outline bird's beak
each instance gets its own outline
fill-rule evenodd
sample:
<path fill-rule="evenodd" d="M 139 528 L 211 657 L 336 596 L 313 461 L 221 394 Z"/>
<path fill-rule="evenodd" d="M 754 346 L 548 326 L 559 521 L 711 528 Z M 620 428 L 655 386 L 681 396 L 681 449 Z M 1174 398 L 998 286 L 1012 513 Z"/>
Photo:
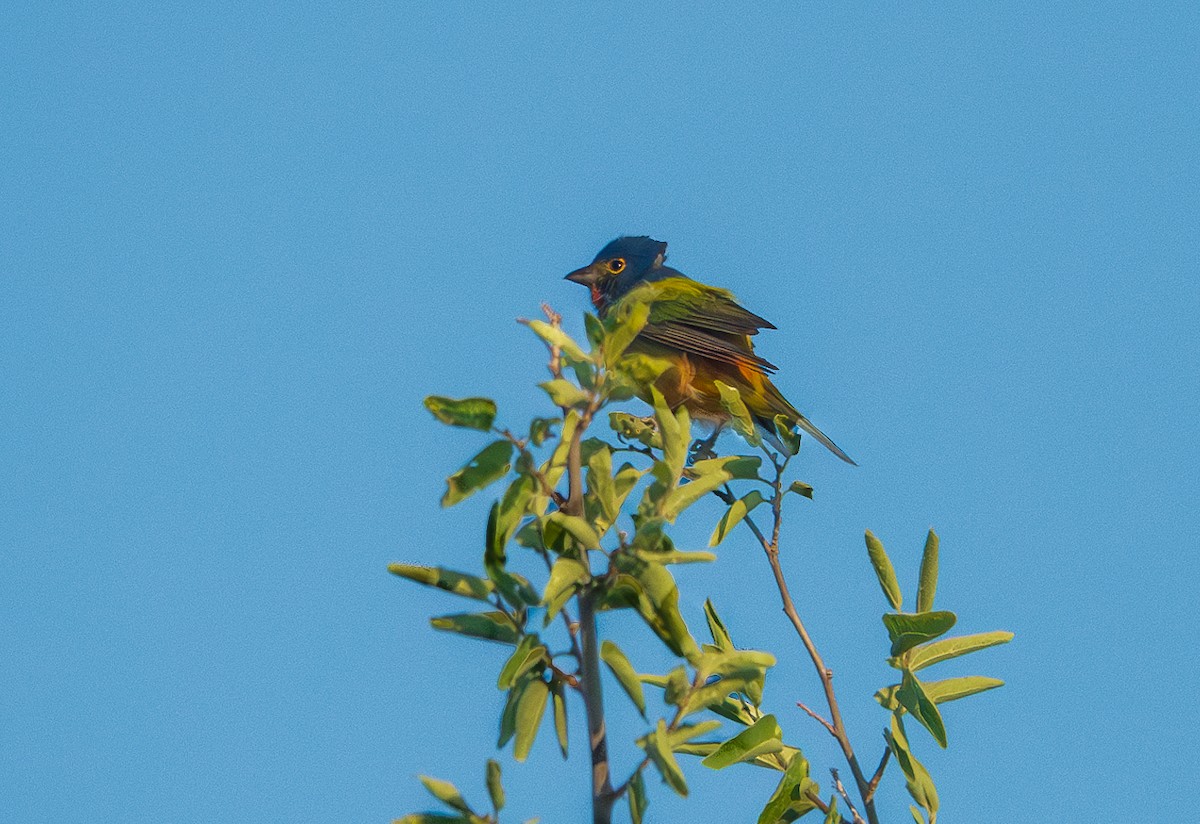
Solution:
<path fill-rule="evenodd" d="M 566 280 L 586 286 L 591 287 L 596 279 L 596 273 L 594 265 L 591 264 L 574 271 L 565 276 Z"/>

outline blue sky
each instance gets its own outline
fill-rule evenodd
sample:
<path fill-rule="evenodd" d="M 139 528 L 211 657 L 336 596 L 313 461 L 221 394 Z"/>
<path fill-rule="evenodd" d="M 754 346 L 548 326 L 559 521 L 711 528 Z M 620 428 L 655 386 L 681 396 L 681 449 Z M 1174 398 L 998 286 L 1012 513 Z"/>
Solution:
<path fill-rule="evenodd" d="M 385 821 L 426 804 L 416 773 L 452 779 L 478 800 L 503 696 L 492 686 L 502 648 L 435 635 L 425 619 L 461 605 L 386 575 L 395 559 L 476 568 L 487 500 L 440 511 L 441 479 L 482 444 L 468 433 L 440 428 L 419 405 L 424 394 L 491 394 L 509 424 L 542 413 L 540 346 L 515 319 L 550 301 L 578 331 L 586 293 L 560 279 L 618 233 L 648 234 L 670 242 L 674 266 L 729 289 L 780 328 L 760 338 L 784 391 L 862 465 L 855 470 L 809 448 L 798 470 L 818 495 L 790 513 L 784 561 L 812 630 L 835 671 L 850 732 L 874 761 L 885 717 L 869 696 L 886 681 L 878 591 L 861 545 L 863 528 L 877 532 L 911 583 L 928 526 L 942 534 L 941 606 L 959 611 L 962 630 L 1012 629 L 1017 641 L 964 666 L 1009 681 L 1005 688 L 946 708 L 950 751 L 913 736 L 937 780 L 947 821 L 1184 819 L 1194 809 L 1197 560 L 1192 535 L 1200 486 L 1197 265 L 1200 261 L 1200 15 L 1193 4 L 755 4 L 332 4 L 43 4 L 8 11 L 0 40 L 0 622 L 0 819 L 16 821 Z M 747 536 L 734 537 L 711 567 L 680 572 L 684 613 L 699 629 L 704 595 L 714 597 L 738 643 L 780 653 L 766 698 L 816 764 L 836 763 L 829 739 L 792 704 L 820 692 L 775 604 L 767 568 Z M 582 760 L 561 763 L 547 735 L 524 766 L 503 756 L 515 820 L 582 821 L 587 778 Z M 651 820 L 751 821 L 776 779 L 758 770 L 711 774 L 692 763 L 693 797 L 680 802 L 654 781 Z M 879 796 L 888 821 L 907 820 L 905 791 L 893 777 Z M 632 759 L 633 717 L 613 716 L 616 758 Z M 698 548 L 719 514 L 714 505 L 678 538 Z"/>

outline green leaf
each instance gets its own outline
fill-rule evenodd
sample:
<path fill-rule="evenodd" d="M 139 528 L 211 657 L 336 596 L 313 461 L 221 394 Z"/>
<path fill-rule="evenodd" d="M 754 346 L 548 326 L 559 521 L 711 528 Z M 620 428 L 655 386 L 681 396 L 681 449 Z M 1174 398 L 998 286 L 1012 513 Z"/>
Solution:
<path fill-rule="evenodd" d="M 548 521 L 559 526 L 574 538 L 580 544 L 583 549 L 597 549 L 600 545 L 600 539 L 591 525 L 585 520 L 577 516 L 567 515 L 558 510 L 547 516 Z"/>
<path fill-rule="evenodd" d="M 541 467 L 540 471 L 549 487 L 553 488 L 557 485 L 566 469 L 570 444 L 581 415 L 575 410 L 570 410 L 564 419 L 558 441 L 550 457 Z M 536 511 L 539 513 L 545 510 L 547 499 L 544 494 L 538 497 L 539 505 Z"/>
<path fill-rule="evenodd" d="M 545 709 L 549 693 L 549 688 L 545 681 L 538 678 L 531 681 L 518 700 L 515 712 L 515 738 L 513 754 L 514 759 L 519 762 L 525 761 L 535 740 Z"/>
<path fill-rule="evenodd" d="M 755 456 L 737 455 L 714 459 L 714 467 L 718 466 L 721 471 L 729 474 L 732 480 L 760 480 L 758 472 L 762 462 L 762 458 Z M 692 467 L 692 471 L 698 473 L 705 471 L 700 468 L 700 464 L 707 464 L 707 461 L 697 461 Z"/>
<path fill-rule="evenodd" d="M 516 730 L 516 710 L 523 693 L 538 676 L 527 674 L 520 678 L 506 696 L 506 703 L 501 715 L 499 735 L 497 748 L 503 748 L 507 742 L 511 740 Z"/>
<path fill-rule="evenodd" d="M 489 794 L 494 809 L 497 813 L 505 807 L 505 795 L 501 780 L 501 765 L 496 761 L 488 758 L 486 770 L 486 781 Z"/>
<path fill-rule="evenodd" d="M 741 498 L 735 501 L 726 511 L 718 523 L 710 539 L 709 547 L 714 547 L 720 544 L 733 528 L 739 523 L 752 511 L 766 500 L 758 490 L 752 490 Z"/>
<path fill-rule="evenodd" d="M 721 701 L 708 706 L 709 710 L 714 713 L 744 726 L 748 726 L 754 723 L 759 717 L 753 705 L 740 695 L 726 695 Z"/>
<path fill-rule="evenodd" d="M 487 602 L 494 586 L 489 580 L 439 567 L 429 567 L 405 564 L 395 563 L 389 565 L 388 572 L 427 586 L 435 587 L 454 594 Z"/>
<path fill-rule="evenodd" d="M 586 335 L 590 345 L 594 349 L 598 347 L 603 340 L 605 332 L 604 326 L 597 316 L 587 311 L 584 316 Z"/>
<path fill-rule="evenodd" d="M 438 420 L 449 425 L 485 431 L 489 431 L 492 427 L 497 411 L 496 403 L 489 398 L 474 397 L 457 400 L 441 396 L 430 396 L 425 398 L 424 405 Z"/>
<path fill-rule="evenodd" d="M 781 414 L 775 416 L 773 421 L 776 433 L 784 448 L 783 450 L 789 457 L 798 454 L 801 444 L 801 437 L 794 424 L 787 416 Z"/>
<path fill-rule="evenodd" d="M 1004 630 L 949 638 L 920 645 L 912 649 L 907 662 L 908 669 L 915 672 L 937 663 L 1011 641 L 1014 634 Z"/>
<path fill-rule="evenodd" d="M 641 302 L 620 304 L 618 311 L 609 318 L 608 328 L 604 343 L 605 359 L 609 366 L 614 365 L 644 327 L 649 316 L 649 305 Z"/>
<path fill-rule="evenodd" d="M 670 737 L 665 720 L 659 718 L 656 730 L 643 737 L 639 742 L 670 788 L 682 797 L 687 797 L 688 790 L 683 773 L 675 757 L 671 746 Z"/>
<path fill-rule="evenodd" d="M 665 533 L 666 520 L 656 515 L 639 515 L 634 517 L 635 532 L 631 545 L 635 548 L 655 552 L 672 548 L 673 544 Z"/>
<path fill-rule="evenodd" d="M 1003 680 L 980 676 L 964 676 L 936 681 L 920 682 L 927 697 L 935 704 L 941 704 L 1003 686 Z M 896 694 L 902 685 L 896 684 L 881 689 L 875 693 L 874 699 L 887 709 L 894 710 L 900 707 Z"/>
<path fill-rule="evenodd" d="M 571 361 L 580 362 L 589 360 L 589 358 L 577 343 L 560 328 L 539 320 L 532 320 L 528 322 L 529 328 L 549 345 L 559 348 L 563 356 Z"/>
<path fill-rule="evenodd" d="M 809 768 L 806 760 L 801 753 L 797 752 L 789 764 L 780 781 L 757 820 L 757 824 L 778 824 L 794 801 L 799 800 L 798 796 L 808 778 Z"/>
<path fill-rule="evenodd" d="M 682 474 L 687 455 L 690 437 L 690 420 L 686 408 L 681 404 L 678 410 L 673 412 L 667 404 L 661 392 L 655 387 L 651 387 L 651 392 L 655 414 L 663 446 L 663 461 L 670 471 L 671 485 L 677 483 Z"/>
<path fill-rule="evenodd" d="M 637 678 L 644 684 L 649 684 L 657 687 L 664 688 L 668 685 L 669 675 L 661 675 L 649 673 L 640 673 Z"/>
<path fill-rule="evenodd" d="M 553 404 L 560 407 L 581 407 L 587 404 L 589 398 L 587 392 L 564 378 L 557 378 L 538 385 L 547 392 Z"/>
<path fill-rule="evenodd" d="M 614 400 L 624 399 L 627 390 L 630 397 L 644 392 L 644 387 L 655 382 L 662 374 L 672 367 L 672 363 L 667 359 L 640 353 L 631 354 L 627 352 L 615 366 L 615 371 L 609 373 L 612 378 L 619 378 L 624 391 L 609 396 Z"/>
<path fill-rule="evenodd" d="M 939 804 L 936 788 L 930 775 L 925 768 L 910 752 L 903 724 L 899 714 L 893 713 L 890 734 L 886 734 L 888 743 L 906 779 L 906 786 L 910 795 L 917 804 L 929 814 L 931 822 L 935 820 Z"/>
<path fill-rule="evenodd" d="M 916 824 L 926 824 L 925 820 L 918 808 L 914 806 L 910 805 L 910 812 Z"/>
<path fill-rule="evenodd" d="M 722 651 L 731 651 L 735 649 L 729 633 L 718 615 L 710 599 L 705 599 L 704 610 L 709 629 L 715 645 Z"/>
<path fill-rule="evenodd" d="M 811 500 L 813 497 L 813 487 L 806 483 L 799 481 L 793 481 L 790 485 L 787 491 L 803 496 Z"/>
<path fill-rule="evenodd" d="M 713 459 L 697 461 L 689 468 L 690 481 L 670 491 L 662 502 L 661 515 L 672 523 L 684 510 L 704 496 L 719 488 L 729 481 L 743 477 L 750 467 L 756 470 L 761 461 L 757 458 L 750 458 L 743 456 L 729 456 Z"/>
<path fill-rule="evenodd" d="M 421 775 L 419 779 L 428 791 L 436 798 L 452 808 L 462 812 L 470 814 L 472 810 L 463 798 L 459 791 L 452 783 L 427 776 Z"/>
<path fill-rule="evenodd" d="M 685 747 L 695 738 L 719 728 L 722 722 L 711 719 L 691 724 L 682 724 L 668 731 L 668 739 L 672 752 L 676 752 Z"/>
<path fill-rule="evenodd" d="M 618 511 L 632 490 L 644 473 L 626 461 L 614 476 L 614 490 L 616 507 Z"/>
<path fill-rule="evenodd" d="M 602 523 L 605 529 L 616 520 L 619 513 L 616 488 L 612 472 L 611 450 L 605 445 L 594 451 L 587 461 L 587 485 L 590 493 L 600 506 L 602 517 Z"/>
<path fill-rule="evenodd" d="M 765 715 L 739 734 L 726 741 L 715 751 L 703 760 L 702 764 L 710 769 L 719 770 L 734 764 L 752 760 L 762 755 L 780 751 L 783 747 L 782 732 L 774 715 Z"/>
<path fill-rule="evenodd" d="M 714 741 L 708 741 L 696 742 L 694 741 L 680 744 L 673 749 L 676 754 L 680 754 L 697 756 L 705 758 L 712 754 L 720 746 L 722 742 Z"/>
<path fill-rule="evenodd" d="M 545 625 L 549 625 L 569 599 L 574 595 L 578 584 L 588 578 L 588 570 L 581 562 L 561 556 L 554 562 L 549 579 L 543 594 L 542 602 L 546 607 Z"/>
<path fill-rule="evenodd" d="M 760 755 L 744 763 L 754 766 L 769 769 L 779 772 L 785 771 L 787 765 L 799 750 L 796 748 L 785 745 L 779 751 Z M 720 746 L 721 742 L 692 742 L 675 747 L 676 754 L 694 755 L 703 759 L 712 754 Z"/>
<path fill-rule="evenodd" d="M 645 701 L 643 689 L 636 672 L 621 649 L 613 642 L 609 640 L 604 640 L 601 646 L 600 657 L 606 663 L 621 686 L 638 709 L 642 716 L 645 717 Z"/>
<path fill-rule="evenodd" d="M 762 438 L 739 392 L 736 388 L 717 380 L 712 381 L 719 392 L 721 405 L 730 416 L 730 422 L 733 429 L 746 440 L 751 447 L 761 446 Z"/>
<path fill-rule="evenodd" d="M 489 536 L 489 548 L 495 543 L 493 550 L 503 556 L 507 545 L 530 510 L 530 505 L 537 491 L 537 482 L 531 475 L 522 473 L 508 487 L 500 502 L 494 534 Z"/>
<path fill-rule="evenodd" d="M 836 795 L 831 795 L 828 805 L 828 809 L 823 824 L 841 824 L 843 819 L 838 812 L 837 808 L 838 800 Z"/>
<path fill-rule="evenodd" d="M 662 442 L 655 419 L 651 417 L 639 417 L 623 412 L 609 412 L 609 427 L 618 435 L 621 440 L 638 442 L 645 446 L 657 449 L 662 449 Z"/>
<path fill-rule="evenodd" d="M 649 804 L 646 794 L 641 770 L 639 769 L 632 777 L 629 783 L 628 790 L 631 824 L 643 824 L 644 813 Z"/>
<path fill-rule="evenodd" d="M 883 614 L 882 619 L 892 643 L 890 655 L 895 657 L 920 644 L 941 636 L 955 625 L 956 617 L 953 612 L 945 611 L 936 612 Z"/>
<path fill-rule="evenodd" d="M 938 573 L 938 561 L 939 539 L 935 532 L 931 528 L 928 533 L 921 561 L 917 599 L 917 613 L 924 613 L 932 610 L 937 585 Z"/>
<path fill-rule="evenodd" d="M 467 815 L 439 813 L 418 813 L 408 815 L 394 821 L 393 824 L 475 824 L 476 820 Z"/>
<path fill-rule="evenodd" d="M 477 454 L 461 469 L 447 479 L 447 490 L 441 502 L 443 507 L 449 507 L 463 500 L 479 490 L 504 477 L 509 471 L 513 445 L 505 440 L 498 440 L 490 444 Z"/>
<path fill-rule="evenodd" d="M 561 419 L 537 417 L 531 420 L 529 431 L 529 440 L 532 445 L 539 448 L 548 438 L 553 437 L 553 432 L 552 427 L 561 422 Z"/>
<path fill-rule="evenodd" d="M 535 633 L 523 637 L 517 647 L 502 668 L 497 680 L 497 687 L 502 690 L 508 690 L 515 684 L 517 680 L 532 670 L 540 664 L 549 660 L 549 652 Z"/>
<path fill-rule="evenodd" d="M 582 463 L 586 466 L 593 456 L 599 451 L 603 449 L 611 449 L 610 445 L 602 439 L 595 437 L 590 437 L 581 440 L 581 453 Z"/>
<path fill-rule="evenodd" d="M 939 704 L 948 702 L 1003 686 L 1005 682 L 1003 680 L 982 676 L 964 676 L 932 682 L 923 683 L 927 695 L 935 704 Z"/>
<path fill-rule="evenodd" d="M 568 758 L 568 734 L 567 709 L 562 681 L 555 678 L 550 685 L 554 724 L 557 738 L 564 759 Z"/>
<path fill-rule="evenodd" d="M 516 626 L 504 612 L 493 611 L 481 613 L 466 613 L 441 616 L 430 619 L 431 625 L 436 629 L 460 634 L 485 640 L 490 640 L 508 644 L 516 644 L 518 635 Z"/>
<path fill-rule="evenodd" d="M 508 572 L 506 568 L 506 545 L 508 538 L 505 529 L 501 527 L 500 502 L 495 502 L 491 508 L 486 530 L 484 565 L 490 579 L 505 600 L 515 608 L 535 605 L 540 602 L 539 596 L 526 579 L 521 576 Z"/>
<path fill-rule="evenodd" d="M 905 672 L 899 689 L 895 694 L 896 701 L 928 730 L 942 748 L 947 748 L 946 730 L 940 714 L 935 704 L 927 695 L 920 681 L 909 672 Z"/>
<path fill-rule="evenodd" d="M 663 565 L 643 560 L 624 553 L 616 553 L 613 562 L 621 572 L 626 573 L 637 587 L 636 602 L 632 604 L 646 623 L 673 652 L 691 661 L 698 660 L 700 652 L 687 627 L 678 608 L 679 593 L 673 577 Z"/>
<path fill-rule="evenodd" d="M 691 689 L 691 684 L 685 666 L 677 666 L 667 674 L 664 689 L 664 699 L 668 704 L 678 705 L 685 700 Z"/>
<path fill-rule="evenodd" d="M 711 562 L 717 559 L 716 554 L 702 551 L 689 552 L 674 550 L 659 551 L 655 550 L 636 550 L 636 554 L 640 558 L 662 564 L 681 564 Z"/>
<path fill-rule="evenodd" d="M 703 680 L 715 675 L 725 677 L 760 672 L 775 665 L 777 660 L 771 653 L 761 651 L 732 649 L 734 650 L 709 650 L 704 653 L 695 665 Z"/>
<path fill-rule="evenodd" d="M 893 609 L 898 610 L 902 607 L 902 597 L 900 587 L 893 567 L 881 542 L 875 537 L 871 531 L 867 530 L 865 534 L 867 547 L 871 563 L 874 568 L 881 587 Z"/>
<path fill-rule="evenodd" d="M 756 701 L 761 694 L 761 684 L 765 676 L 765 670 L 775 664 L 775 658 L 768 653 L 749 650 L 722 651 L 714 647 L 706 647 L 699 660 L 693 663 L 697 670 L 697 676 L 704 684 L 687 692 L 679 706 L 685 716 L 700 710 L 722 704 L 730 693 L 744 693 Z M 715 680 L 711 679 L 714 675 L 721 677 Z"/>
<path fill-rule="evenodd" d="M 596 371 L 592 361 L 568 361 L 571 368 L 580 387 L 591 392 L 596 389 Z"/>

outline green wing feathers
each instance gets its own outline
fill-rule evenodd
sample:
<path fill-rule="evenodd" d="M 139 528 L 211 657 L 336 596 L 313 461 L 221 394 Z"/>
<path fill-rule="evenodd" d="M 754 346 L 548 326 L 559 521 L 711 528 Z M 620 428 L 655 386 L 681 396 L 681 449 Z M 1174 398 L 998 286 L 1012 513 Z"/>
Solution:
<path fill-rule="evenodd" d="M 762 374 L 772 374 L 778 367 L 754 353 L 749 337 L 764 328 L 775 329 L 768 321 L 738 305 L 728 290 L 704 285 L 683 277 L 677 277 L 646 283 L 630 291 L 622 300 L 650 303 L 650 312 L 647 324 L 640 335 L 645 339 L 693 355 L 754 370 Z"/>
<path fill-rule="evenodd" d="M 699 283 L 685 277 L 670 277 L 644 283 L 629 291 L 619 302 L 641 302 L 650 305 L 648 320 L 637 339 L 644 348 L 660 355 L 681 354 L 692 360 L 692 373 L 674 394 L 683 402 L 704 411 L 719 413 L 722 408 L 713 381 L 718 380 L 738 388 L 747 407 L 769 440 L 778 446 L 774 428 L 774 416 L 782 414 L 844 461 L 855 463 L 823 433 L 794 408 L 767 377 L 776 371 L 775 365 L 754 353 L 751 338 L 762 329 L 775 329 L 770 322 L 738 305 L 729 291 Z"/>

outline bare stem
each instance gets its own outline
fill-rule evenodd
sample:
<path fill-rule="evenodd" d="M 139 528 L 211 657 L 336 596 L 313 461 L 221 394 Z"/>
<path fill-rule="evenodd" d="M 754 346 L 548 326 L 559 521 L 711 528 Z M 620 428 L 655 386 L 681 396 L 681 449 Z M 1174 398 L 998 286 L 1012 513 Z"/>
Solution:
<path fill-rule="evenodd" d="M 802 702 L 797 702 L 797 706 L 807 713 L 811 717 L 820 723 L 832 735 L 836 736 L 836 731 L 832 724 L 819 714 L 810 708 Z"/>
<path fill-rule="evenodd" d="M 596 589 L 589 584 L 581 588 L 578 594 L 579 689 L 583 697 L 587 722 L 592 774 L 592 800 L 593 824 L 611 824 L 613 806 L 616 799 L 611 780 L 602 689 L 598 638 L 595 616 Z M 601 402 L 594 396 L 581 416 L 569 442 L 567 459 L 568 495 L 565 501 L 558 501 L 563 514 L 583 517 L 582 438 Z M 560 353 L 557 347 L 551 347 L 550 371 L 557 377 L 561 375 Z M 547 306 L 542 307 L 552 325 L 559 326 L 561 318 Z M 587 564 L 586 549 L 583 561 Z M 564 407 L 564 416 L 570 411 Z"/>
<path fill-rule="evenodd" d="M 592 769 L 592 796 L 593 824 L 610 824 L 615 796 L 611 782 L 610 769 L 607 748 L 605 718 L 600 677 L 599 656 L 593 598 L 596 591 L 589 587 L 581 591 L 578 597 L 583 658 L 580 669 L 583 695 L 587 720 Z"/>
<path fill-rule="evenodd" d="M 812 790 L 806 790 L 806 796 L 810 802 L 814 804 L 821 812 L 828 813 L 829 807 L 823 799 Z"/>
<path fill-rule="evenodd" d="M 872 790 L 858 762 L 844 725 L 833 686 L 833 673 L 826 665 L 797 611 L 779 562 L 779 538 L 782 522 L 782 477 L 788 461 L 774 461 L 775 475 L 772 485 L 774 494 L 771 501 L 773 520 L 770 540 L 748 515 L 744 520 L 759 541 L 766 555 L 782 600 L 783 610 L 799 636 L 812 662 L 823 687 L 829 711 L 828 721 L 802 705 L 803 709 L 823 724 L 837 741 L 852 772 L 870 824 L 879 824 L 875 809 Z M 732 504 L 732 492 L 726 488 L 726 495 L 719 496 Z"/>
<path fill-rule="evenodd" d="M 890 746 L 885 749 L 878 766 L 868 785 L 868 792 L 864 800 L 867 804 L 872 801 L 873 797 L 886 768 L 891 752 Z"/>
<path fill-rule="evenodd" d="M 845 802 L 853 818 L 854 824 L 865 824 L 859 813 L 854 805 L 843 784 L 836 768 L 830 769 L 836 790 Z"/>

